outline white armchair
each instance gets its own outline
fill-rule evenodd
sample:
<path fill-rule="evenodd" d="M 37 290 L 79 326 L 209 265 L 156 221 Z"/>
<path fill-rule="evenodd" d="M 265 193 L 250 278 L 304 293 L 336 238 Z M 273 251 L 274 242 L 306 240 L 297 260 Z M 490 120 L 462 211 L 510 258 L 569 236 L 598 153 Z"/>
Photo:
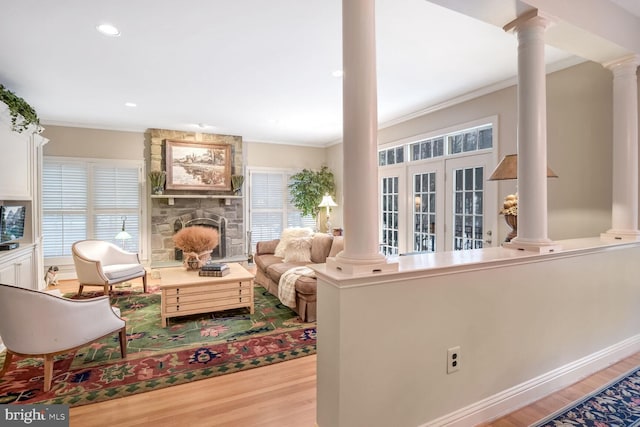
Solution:
<path fill-rule="evenodd" d="M 114 244 L 106 241 L 96 240 L 83 240 L 74 243 L 71 248 L 79 285 L 78 295 L 82 294 L 83 286 L 103 286 L 105 295 L 107 296 L 112 285 L 141 277 L 143 281 L 143 291 L 147 293 L 147 272 L 139 260 L 138 254 L 125 251 Z"/>
<path fill-rule="evenodd" d="M 0 336 L 7 350 L 0 377 L 8 371 L 14 355 L 44 357 L 44 391 L 50 391 L 53 374 L 54 356 L 72 351 L 118 331 L 121 355 L 126 358 L 126 322 L 115 313 L 110 305 L 109 297 L 105 296 L 84 300 L 72 300 L 44 292 L 0 284 Z"/>

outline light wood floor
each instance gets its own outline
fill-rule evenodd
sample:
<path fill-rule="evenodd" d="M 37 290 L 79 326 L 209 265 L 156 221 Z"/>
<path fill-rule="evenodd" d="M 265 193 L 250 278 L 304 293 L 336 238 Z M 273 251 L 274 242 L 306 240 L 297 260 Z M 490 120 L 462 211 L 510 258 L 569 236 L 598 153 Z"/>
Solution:
<path fill-rule="evenodd" d="M 314 427 L 316 416 L 316 356 L 309 356 L 294 360 L 254 369 L 148 392 L 128 397 L 77 407 L 70 409 L 70 425 L 74 427 L 131 426 L 164 426 L 181 427 L 196 426 L 237 427 Z M 565 389 L 559 391 L 521 409 L 492 422 L 480 425 L 484 427 L 524 427 L 550 414 L 596 389 L 636 366 L 640 365 L 640 352 Z M 64 293 L 77 291 L 77 284 L 72 281 L 64 281 L 57 287 Z M 134 282 L 134 286 L 141 286 L 141 282 Z"/>

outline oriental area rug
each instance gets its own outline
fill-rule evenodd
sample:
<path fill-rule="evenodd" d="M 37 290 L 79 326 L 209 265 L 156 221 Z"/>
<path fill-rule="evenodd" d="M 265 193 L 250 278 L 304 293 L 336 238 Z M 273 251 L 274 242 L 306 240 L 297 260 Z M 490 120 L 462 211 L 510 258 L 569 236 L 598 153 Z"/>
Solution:
<path fill-rule="evenodd" d="M 540 421 L 532 425 L 532 427 L 568 427 L 572 426 L 607 427 L 631 427 L 640 426 L 640 367 L 637 367 L 582 399 L 573 403 Z"/>
<path fill-rule="evenodd" d="M 22 404 L 39 403 L 78 406 L 135 394 L 311 355 L 316 353 L 316 323 L 303 323 L 296 314 L 263 288 L 256 285 L 254 294 L 255 314 L 249 314 L 249 309 L 236 309 L 213 313 L 172 318 L 166 328 L 161 328 L 160 307 L 160 293 L 151 286 L 147 295 L 133 289 L 124 290 L 115 288 L 111 294 L 112 305 L 120 308 L 122 317 L 127 321 L 127 359 L 121 359 L 117 333 L 69 354 L 60 355 L 55 358 L 52 386 L 49 392 L 43 392 L 43 358 L 14 358 L 10 369 L 0 380 L 0 404 Z M 4 359 L 4 352 L 0 357 L 0 367 Z M 82 296 L 92 296 L 89 291 Z M 100 291 L 93 296 L 103 295 Z"/>

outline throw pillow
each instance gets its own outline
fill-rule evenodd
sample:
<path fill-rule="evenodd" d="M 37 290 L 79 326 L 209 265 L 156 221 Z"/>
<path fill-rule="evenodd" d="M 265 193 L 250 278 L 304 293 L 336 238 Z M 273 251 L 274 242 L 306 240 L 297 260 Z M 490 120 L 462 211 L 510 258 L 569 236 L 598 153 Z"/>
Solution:
<path fill-rule="evenodd" d="M 312 239 L 309 237 L 300 237 L 298 238 L 293 238 L 289 240 L 284 253 L 284 262 L 311 262 L 310 256 L 311 254 L 311 245 Z"/>
<path fill-rule="evenodd" d="M 280 240 L 275 250 L 274 255 L 280 257 L 284 257 L 285 248 L 286 248 L 289 240 L 294 238 L 309 237 L 313 236 L 313 231 L 311 228 L 299 227 L 291 227 L 283 230 Z"/>

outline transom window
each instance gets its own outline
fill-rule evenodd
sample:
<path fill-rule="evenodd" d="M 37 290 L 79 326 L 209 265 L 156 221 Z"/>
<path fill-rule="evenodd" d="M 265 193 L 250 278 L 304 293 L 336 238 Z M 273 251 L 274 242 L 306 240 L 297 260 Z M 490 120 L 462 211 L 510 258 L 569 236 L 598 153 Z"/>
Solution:
<path fill-rule="evenodd" d="M 407 144 L 410 155 L 409 161 L 416 161 L 436 158 L 463 153 L 468 153 L 481 150 L 491 149 L 493 145 L 493 125 L 488 124 L 445 134 L 413 142 Z M 397 152 L 402 152 L 403 145 L 389 149 L 379 150 L 379 166 L 384 166 L 402 162 L 397 161 Z M 393 161 L 389 161 L 390 155 Z"/>

